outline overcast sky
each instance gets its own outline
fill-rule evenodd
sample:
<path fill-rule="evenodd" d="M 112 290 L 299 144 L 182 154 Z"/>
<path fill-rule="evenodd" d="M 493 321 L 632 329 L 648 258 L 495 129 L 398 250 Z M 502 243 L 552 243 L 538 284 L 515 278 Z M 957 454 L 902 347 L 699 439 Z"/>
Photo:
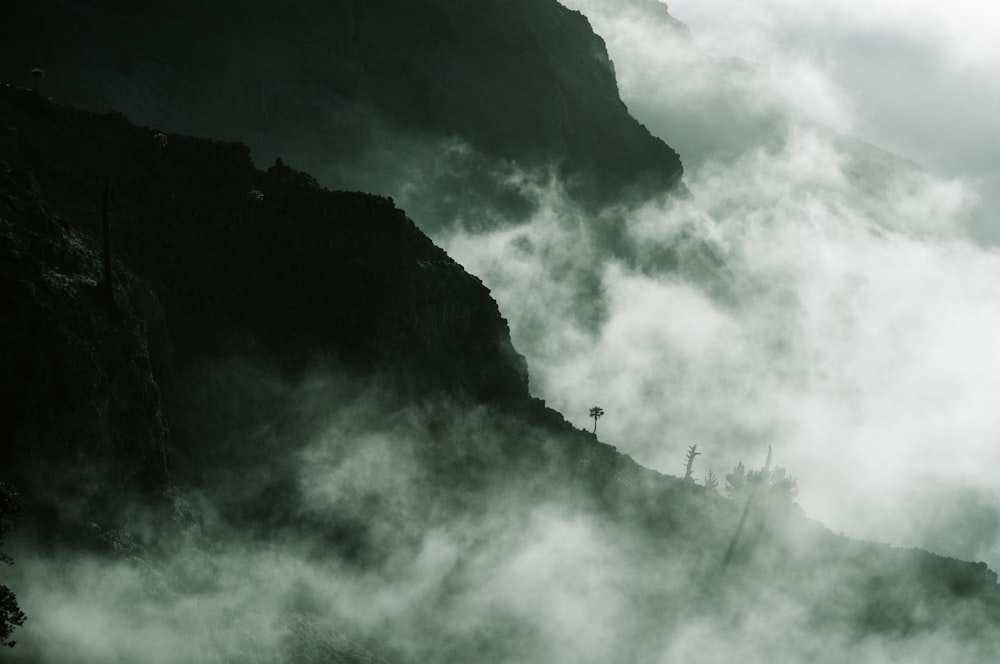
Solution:
<path fill-rule="evenodd" d="M 684 446 L 699 444 L 701 471 L 723 473 L 739 460 L 759 464 L 771 443 L 778 462 L 801 480 L 803 508 L 838 532 L 1000 565 L 1000 499 L 994 470 L 1000 462 L 1000 259 L 992 241 L 1000 237 L 988 184 L 997 180 L 998 122 L 1000 47 L 988 34 L 999 11 L 985 4 L 936 5 L 878 1 L 825 3 L 768 0 L 751 4 L 713 0 L 671 3 L 672 16 L 689 24 L 694 41 L 645 13 L 647 0 L 564 0 L 584 12 L 607 42 L 625 101 L 636 116 L 682 154 L 692 201 L 651 201 L 628 214 L 625 226 L 640 252 L 680 246 L 680 270 L 662 274 L 604 258 L 584 230 L 590 222 L 555 188 L 538 192 L 540 211 L 529 227 L 501 230 L 488 239 L 460 235 L 442 239 L 449 252 L 488 284 L 511 322 L 515 344 L 529 358 L 533 390 L 582 427 L 591 404 L 605 407 L 601 438 L 662 472 L 680 474 Z M 580 274 L 597 269 L 608 315 L 597 327 L 580 321 L 573 304 Z M 709 254 L 726 266 L 713 276 Z"/>
<path fill-rule="evenodd" d="M 840 1 L 766 0 L 747 4 L 730 0 L 679 0 L 669 3 L 671 13 L 690 27 L 696 41 L 708 54 L 746 58 L 765 66 L 778 89 L 820 122 L 918 162 L 936 174 L 965 177 L 984 199 L 988 212 L 977 217 L 978 231 L 992 242 L 1000 241 L 1000 225 L 995 218 L 1000 205 L 1000 45 L 997 35 L 1000 6 L 988 0 L 958 0 L 946 3 L 923 0 L 844 0 Z"/>

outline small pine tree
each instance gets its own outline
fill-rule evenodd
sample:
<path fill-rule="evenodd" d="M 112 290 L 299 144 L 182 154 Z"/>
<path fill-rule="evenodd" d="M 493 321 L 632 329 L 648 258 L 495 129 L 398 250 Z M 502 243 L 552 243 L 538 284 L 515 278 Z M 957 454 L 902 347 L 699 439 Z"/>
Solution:
<path fill-rule="evenodd" d="M 706 475 L 704 482 L 704 488 L 711 490 L 717 490 L 719 482 L 717 477 L 714 473 L 710 467 L 707 477 Z"/>
<path fill-rule="evenodd" d="M 772 459 L 772 450 L 769 446 L 765 463 L 762 468 L 747 470 L 741 461 L 732 471 L 725 476 L 726 481 L 725 492 L 731 498 L 736 498 L 749 492 L 766 491 L 767 495 L 791 502 L 797 497 L 799 489 L 796 480 L 782 467 L 771 467 Z"/>
<path fill-rule="evenodd" d="M 731 497 L 735 497 L 743 492 L 747 485 L 747 478 L 745 466 L 740 461 L 734 469 L 725 475 L 726 484 L 725 489 L 726 494 Z"/>
<path fill-rule="evenodd" d="M 33 91 L 37 92 L 39 85 L 41 80 L 45 78 L 45 71 L 40 68 L 33 68 L 30 73 L 33 79 Z"/>
<path fill-rule="evenodd" d="M 165 159 L 169 141 L 167 135 L 161 132 L 155 132 L 153 135 L 153 141 L 158 148 L 161 160 Z"/>
<path fill-rule="evenodd" d="M 768 481 L 769 487 L 773 492 L 788 499 L 789 502 L 794 500 L 798 496 L 799 490 L 797 480 L 787 473 L 786 469 L 777 466 L 771 473 Z"/>
<path fill-rule="evenodd" d="M 729 566 L 740 542 L 742 534 L 755 501 L 764 500 L 764 508 L 757 508 L 766 517 L 768 511 L 778 506 L 791 504 L 798 492 L 797 482 L 786 473 L 785 469 L 779 467 L 771 468 L 772 458 L 772 449 L 769 445 L 765 465 L 759 470 L 747 470 L 741 461 L 726 477 L 726 493 L 734 500 L 745 498 L 745 504 L 736 529 L 731 539 L 722 563 L 723 572 Z M 757 529 L 759 538 L 762 521 L 758 520 Z"/>

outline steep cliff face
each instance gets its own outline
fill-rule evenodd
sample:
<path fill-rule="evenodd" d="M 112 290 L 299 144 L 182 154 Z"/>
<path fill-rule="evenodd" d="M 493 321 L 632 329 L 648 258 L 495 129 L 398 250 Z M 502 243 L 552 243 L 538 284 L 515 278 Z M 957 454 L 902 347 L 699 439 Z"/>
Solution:
<path fill-rule="evenodd" d="M 524 363 L 511 347 L 506 324 L 482 284 L 435 247 L 391 201 L 373 195 L 323 190 L 311 177 L 279 163 L 265 172 L 254 169 L 245 146 L 157 133 L 114 115 L 99 116 L 52 104 L 38 94 L 0 87 L 0 328 L 0 398 L 14 407 L 4 465 L 32 498 L 78 496 L 110 470 L 116 486 L 99 488 L 105 498 L 121 498 L 117 486 L 164 488 L 165 473 L 200 463 L 211 469 L 183 477 L 215 500 L 242 553 L 233 561 L 215 563 L 195 523 L 168 525 L 161 511 L 145 540 L 150 552 L 167 540 L 166 553 L 148 553 L 131 532 L 112 528 L 98 533 L 121 556 L 153 570 L 148 588 L 189 599 L 220 598 L 226 621 L 233 621 L 227 577 L 246 587 L 245 551 L 282 545 L 327 569 L 353 565 L 371 572 L 371 587 L 396 598 L 399 587 L 383 585 L 409 557 L 420 562 L 441 533 L 460 532 L 431 582 L 420 579 L 415 612 L 358 624 L 353 597 L 336 621 L 397 661 L 462 661 L 485 660 L 513 661 L 519 653 L 567 647 L 530 629 L 547 616 L 523 611 L 533 600 L 562 603 L 577 579 L 610 573 L 608 587 L 580 599 L 587 615 L 613 602 L 621 633 L 608 634 L 608 647 L 627 661 L 644 661 L 690 619 L 725 627 L 762 611 L 773 621 L 802 615 L 789 631 L 807 644 L 819 625 L 851 641 L 879 635 L 993 630 L 1000 607 L 995 575 L 986 566 L 848 540 L 810 522 L 788 501 L 759 498 L 751 511 L 697 484 L 644 469 L 528 396 Z M 339 420 L 319 441 L 281 434 L 310 428 L 309 404 L 343 397 L 372 377 L 404 399 L 388 408 L 368 407 Z M 500 595 L 501 611 L 484 610 L 475 628 L 457 635 L 446 630 L 469 611 L 461 599 L 482 591 L 484 578 L 503 585 L 526 576 L 540 588 Z M 539 538 L 561 538 L 552 561 L 575 560 L 569 587 L 533 574 Z M 320 616 L 333 597 L 287 586 L 278 579 L 279 612 Z M 295 383 L 318 363 L 350 378 L 342 392 L 285 390 L 274 382 Z M 101 283 L 101 191 L 109 184 L 114 306 Z M 296 621 L 289 632 L 302 661 L 351 650 L 340 641 L 316 652 L 325 636 Z M 265 368 L 260 386 L 233 384 L 211 367 L 232 358 Z M 596 561 L 573 559 L 580 523 L 607 538 Z M 351 578 L 322 577 L 338 596 Z M 257 610 L 261 593 L 251 592 L 243 620 Z M 255 642 L 240 626 L 239 642 Z M 205 648 L 218 646 L 210 628 Z M 528 635 L 512 642 L 512 628 Z"/>
<path fill-rule="evenodd" d="M 318 358 L 356 376 L 380 375 L 404 393 L 440 392 L 475 402 L 508 402 L 528 399 L 526 366 L 511 344 L 507 327 L 487 289 L 431 242 L 387 199 L 366 194 L 326 191 L 308 176 L 278 163 L 265 173 L 254 169 L 245 146 L 154 133 L 114 115 L 98 116 L 55 106 L 35 94 L 4 87 L 0 92 L 3 246 L 3 398 L 18 414 L 12 436 L 20 458 L 43 460 L 49 455 L 96 454 L 119 464 L 121 473 L 163 472 L 167 429 L 159 395 L 196 364 L 235 356 L 263 362 L 280 374 L 295 375 Z M 101 291 L 102 191 L 110 190 L 111 239 L 117 311 L 109 311 Z"/>
<path fill-rule="evenodd" d="M 552 0 L 476 1 L 460 0 L 301 1 L 293 3 L 175 2 L 146 6 L 125 2 L 14 1 L 0 30 L 0 78 L 28 83 L 28 70 L 40 66 L 48 72 L 41 89 L 63 101 L 101 112 L 119 110 L 135 121 L 173 131 L 247 141 L 264 164 L 282 156 L 318 175 L 325 185 L 370 189 L 381 178 L 391 187 L 404 187 L 414 168 L 426 175 L 441 164 L 417 162 L 411 150 L 460 140 L 488 158 L 530 169 L 555 167 L 579 201 L 596 206 L 626 195 L 671 187 L 681 179 L 681 165 L 677 154 L 632 118 L 621 100 L 603 41 L 592 32 L 586 18 Z M 447 180 L 447 168 L 436 175 Z"/>
<path fill-rule="evenodd" d="M 34 496 L 71 489 L 51 485 L 55 477 L 91 491 L 98 482 L 111 482 L 109 494 L 138 480 L 156 486 L 166 477 L 167 427 L 150 349 L 164 334 L 162 312 L 154 294 L 130 271 L 120 269 L 116 289 L 117 306 L 111 310 L 100 286 L 101 258 L 93 240 L 46 205 L 44 192 L 30 173 L 10 164 L 0 155 L 0 248 L 0 398 L 8 415 L 4 422 L 5 476 Z M 7 147 L 17 137 L 13 127 L 5 126 Z"/>

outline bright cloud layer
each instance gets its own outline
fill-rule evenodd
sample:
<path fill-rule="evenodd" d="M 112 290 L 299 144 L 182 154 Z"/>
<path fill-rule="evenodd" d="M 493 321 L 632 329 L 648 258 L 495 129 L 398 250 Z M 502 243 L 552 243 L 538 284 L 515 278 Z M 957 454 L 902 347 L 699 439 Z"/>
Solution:
<path fill-rule="evenodd" d="M 852 176 L 856 160 L 821 131 L 794 130 L 781 150 L 757 150 L 727 164 L 712 163 L 688 179 L 693 200 L 652 202 L 625 215 L 630 237 L 651 256 L 659 246 L 679 247 L 681 269 L 663 270 L 599 255 L 581 227 L 583 216 L 553 190 L 538 194 L 545 204 L 530 226 L 506 230 L 489 237 L 460 235 L 447 242 L 449 251 L 490 286 L 512 324 L 516 346 L 529 357 L 534 391 L 584 427 L 587 407 L 599 402 L 608 413 L 601 423 L 603 438 L 663 472 L 679 474 L 684 446 L 697 442 L 704 455 L 698 462 L 722 474 L 739 460 L 758 465 L 769 444 L 802 485 L 801 503 L 811 515 L 854 536 L 928 547 L 954 555 L 1000 562 L 1000 544 L 990 530 L 959 534 L 946 525 L 955 515 L 941 496 L 958 495 L 974 506 L 972 519 L 987 518 L 995 483 L 991 469 L 1000 463 L 1000 423 L 993 397 L 1000 393 L 1000 310 L 1000 255 L 955 235 L 976 199 L 959 183 L 904 171 L 886 187 L 867 194 Z M 577 316 L 575 291 L 587 269 L 596 270 L 606 306 L 597 328 Z"/>

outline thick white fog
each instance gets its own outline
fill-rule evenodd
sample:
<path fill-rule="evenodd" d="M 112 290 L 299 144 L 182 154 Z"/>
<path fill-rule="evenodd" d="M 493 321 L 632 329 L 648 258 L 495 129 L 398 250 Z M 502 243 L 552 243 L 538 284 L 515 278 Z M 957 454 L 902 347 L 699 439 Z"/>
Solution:
<path fill-rule="evenodd" d="M 1000 9 L 970 0 L 947 4 L 894 1 L 678 0 L 666 11 L 656 0 L 560 0 L 585 13 L 606 44 L 631 113 L 681 154 L 689 196 L 662 195 L 595 213 L 580 209 L 550 175 L 491 165 L 461 141 L 396 143 L 398 173 L 371 172 L 408 212 L 459 209 L 459 220 L 433 219 L 423 225 L 440 246 L 491 289 L 530 368 L 532 393 L 588 431 L 591 406 L 604 408 L 597 437 L 663 474 L 683 475 L 685 448 L 698 444 L 694 475 L 700 484 L 710 469 L 720 478 L 740 461 L 758 467 L 768 454 L 798 480 L 800 506 L 835 532 L 1000 565 L 1000 323 L 1000 171 L 999 42 L 992 37 Z M 864 582 L 900 571 L 864 568 L 875 557 L 859 543 L 855 558 L 786 578 L 786 560 L 768 560 L 718 584 L 720 550 L 685 549 L 684 536 L 625 526 L 560 487 L 504 464 L 504 448 L 543 449 L 557 443 L 491 411 L 447 403 L 401 404 L 322 367 L 300 384 L 285 384 L 237 364 L 205 370 L 206 382 L 239 404 L 262 384 L 290 422 L 232 431 L 233 441 L 206 440 L 222 450 L 282 449 L 282 461 L 244 476 L 238 459 L 217 469 L 218 484 L 173 494 L 164 513 L 138 511 L 113 530 L 89 523 L 104 549 L 83 553 L 16 539 L 4 545 L 17 562 L 8 577 L 28 618 L 11 655 L 15 662 L 191 662 L 358 661 L 653 662 L 994 662 L 998 637 L 934 624 L 918 632 L 873 631 L 821 610 L 825 605 L 878 610 L 879 589 Z M 463 163 L 476 163 L 476 175 L 536 203 L 525 224 L 482 199 L 466 209 L 429 200 L 445 192 L 461 203 Z M 225 508 L 259 492 L 274 513 L 226 515 Z M 972 598 L 956 605 L 953 623 L 989 614 Z M 843 585 L 855 564 L 862 573 L 856 605 Z M 434 184 L 435 169 L 454 172 L 453 191 Z M 919 592 L 904 608 L 925 612 Z M 727 534 L 725 518 L 703 529 Z"/>
<path fill-rule="evenodd" d="M 508 444 L 488 414 L 465 409 L 405 407 L 389 414 L 371 393 L 337 401 L 329 397 L 344 394 L 334 379 L 316 377 L 299 386 L 273 386 L 322 422 L 305 440 L 289 437 L 279 442 L 298 450 L 293 460 L 298 520 L 313 528 L 274 529 L 261 538 L 225 522 L 214 501 L 247 487 L 234 472 L 234 486 L 173 495 L 167 519 L 138 510 L 117 531 L 90 524 L 111 547 L 104 553 L 65 552 L 35 545 L 32 551 L 11 548 L 17 560 L 11 581 L 27 588 L 20 598 L 28 618 L 10 659 L 28 662 L 293 662 L 496 661 L 532 663 L 797 661 L 886 663 L 955 661 L 986 664 L 995 660 L 996 634 L 966 640 L 943 619 L 908 637 L 892 630 L 859 638 L 858 624 L 825 617 L 824 608 L 859 610 L 878 599 L 867 586 L 851 585 L 853 561 L 808 570 L 808 591 L 784 592 L 804 582 L 789 574 L 785 558 L 750 565 L 744 573 L 716 576 L 718 558 L 664 534 L 647 537 L 588 508 L 587 503 L 555 499 L 549 488 L 538 495 L 509 476 L 496 478 L 496 486 L 480 484 L 457 503 L 428 485 L 426 462 L 449 449 L 456 457 L 474 435 L 477 456 Z M 341 555 L 326 529 L 344 516 L 366 524 L 377 555 L 361 564 Z M 707 312 L 690 324 L 712 337 L 739 334 L 723 315 Z M 881 564 L 905 565 L 905 558 L 860 557 L 862 575 L 874 573 Z M 682 302 L 700 299 L 681 285 L 653 287 Z M 972 614 L 971 626 L 983 606 L 972 600 L 957 607 Z M 244 387 L 229 368 L 223 373 L 237 391 Z M 277 499 L 295 502 L 294 491 Z"/>
<path fill-rule="evenodd" d="M 929 8 L 908 13 L 895 5 L 851 4 L 835 9 L 772 1 L 752 10 L 715 1 L 701 5 L 692 18 L 694 42 L 664 21 L 650 20 L 642 2 L 603 3 L 573 0 L 605 38 L 630 109 L 670 144 L 710 145 L 691 159 L 684 179 L 694 196 L 688 201 L 653 201 L 620 213 L 639 260 L 609 260 L 585 229 L 592 221 L 563 198 L 556 186 L 537 192 L 541 210 L 529 226 L 483 236 L 458 234 L 444 240 L 449 253 L 488 284 L 512 324 L 515 345 L 530 361 L 533 390 L 583 428 L 590 405 L 600 404 L 607 414 L 598 427 L 601 438 L 660 471 L 678 475 L 685 446 L 698 443 L 704 471 L 725 472 L 740 459 L 757 464 L 772 443 L 778 461 L 801 480 L 800 502 L 809 514 L 847 535 L 909 545 L 1000 566 L 998 496 L 992 470 L 1000 459 L 1000 414 L 1000 253 L 982 240 L 990 209 L 981 185 L 995 165 L 976 158 L 971 139 L 978 129 L 987 144 L 997 126 L 972 100 L 997 84 L 986 77 L 996 52 L 968 12 L 971 41 L 962 46 L 956 21 L 935 25 Z M 909 97 L 914 125 L 932 124 L 935 131 L 904 133 L 908 143 L 878 128 L 905 129 L 882 99 L 843 79 L 842 68 L 860 77 L 901 65 L 918 45 L 934 62 L 927 84 L 979 75 L 967 98 L 948 100 L 941 89 L 930 95 L 940 105 L 963 107 L 947 124 L 937 125 L 917 98 Z M 598 324 L 580 314 L 582 273 L 597 272 L 606 315 Z M 846 43 L 887 31 L 893 34 L 866 71 Z M 649 269 L 663 248 L 671 246 L 677 270 Z M 748 57 L 758 63 L 746 66 L 705 56 L 703 51 Z M 832 128 L 898 151 L 919 165 L 839 134 Z M 895 94 L 892 79 L 880 81 L 880 96 Z M 840 44 L 849 56 L 817 39 L 820 32 Z M 899 85 L 900 100 L 917 84 Z M 686 20 L 681 2 L 673 14 Z"/>
<path fill-rule="evenodd" d="M 961 177 L 982 196 L 985 208 L 974 217 L 976 236 L 993 244 L 1000 240 L 1000 161 L 1000 77 L 1000 44 L 995 33 L 1000 7 L 983 0 L 963 0 L 947 3 L 893 0 L 810 2 L 799 0 L 767 0 L 748 4 L 726 0 L 669 2 L 670 13 L 689 27 L 698 52 L 717 57 L 742 59 L 757 67 L 756 76 L 705 77 L 698 72 L 718 67 L 656 35 L 658 27 L 635 8 L 665 4 L 650 0 L 603 3 L 592 0 L 568 0 L 563 4 L 583 11 L 606 40 L 616 65 L 622 93 L 633 112 L 669 143 L 684 142 L 684 126 L 671 129 L 666 123 L 679 108 L 691 104 L 712 119 L 720 119 L 721 103 L 699 104 L 714 94 L 728 94 L 731 103 L 734 88 L 756 87 L 751 96 L 740 100 L 739 116 L 760 116 L 763 106 L 790 104 L 783 112 L 801 113 L 822 124 L 888 150 L 946 177 Z M 714 129 L 724 134 L 737 131 L 730 116 Z M 681 153 L 688 165 L 698 162 L 701 155 Z M 678 61 L 688 74 L 664 77 L 664 73 L 679 72 Z"/>

